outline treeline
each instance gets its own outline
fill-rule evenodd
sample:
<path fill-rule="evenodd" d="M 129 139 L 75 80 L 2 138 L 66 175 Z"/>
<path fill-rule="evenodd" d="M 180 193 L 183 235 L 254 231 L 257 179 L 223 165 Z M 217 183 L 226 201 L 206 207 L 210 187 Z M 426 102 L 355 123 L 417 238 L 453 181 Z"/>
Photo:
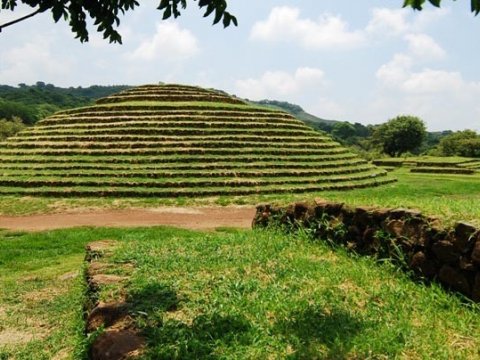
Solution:
<path fill-rule="evenodd" d="M 336 140 L 346 146 L 352 147 L 358 153 L 367 158 L 377 158 L 385 155 L 394 157 L 404 155 L 418 155 L 422 154 L 436 156 L 451 156 L 480 157 L 480 135 L 472 130 L 466 130 L 454 132 L 450 130 L 438 132 L 427 132 L 423 121 L 416 116 L 400 116 L 378 125 L 364 125 L 357 122 L 353 123 L 344 121 L 328 120 L 316 117 L 304 111 L 300 106 L 286 102 L 271 100 L 263 100 L 255 103 L 263 105 L 280 108 L 290 113 L 314 128 L 329 134 Z"/>
<path fill-rule="evenodd" d="M 89 105 L 99 98 L 104 97 L 125 89 L 129 88 L 129 86 L 106 86 L 74 87 L 64 88 L 58 87 L 40 81 L 33 85 L 20 84 L 16 87 L 5 85 L 0 85 L 0 119 L 11 120 L 15 118 L 27 125 L 32 125 L 37 121 L 54 113 L 59 110 Z"/>

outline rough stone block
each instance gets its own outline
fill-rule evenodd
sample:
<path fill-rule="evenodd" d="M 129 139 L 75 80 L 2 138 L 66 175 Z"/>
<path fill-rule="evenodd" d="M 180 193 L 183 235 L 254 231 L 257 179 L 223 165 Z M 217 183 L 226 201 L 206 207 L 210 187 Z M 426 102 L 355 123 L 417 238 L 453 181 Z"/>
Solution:
<path fill-rule="evenodd" d="M 477 272 L 474 282 L 474 284 L 472 292 L 472 299 L 477 302 L 480 302 L 480 271 L 478 274 Z"/>
<path fill-rule="evenodd" d="M 428 278 L 434 277 L 437 273 L 437 267 L 434 261 L 428 258 L 424 252 L 420 251 L 413 255 L 411 259 L 409 264 L 410 268 Z"/>
<path fill-rule="evenodd" d="M 472 253 L 471 258 L 476 264 L 480 264 L 480 239 L 478 240 L 477 240 L 473 248 L 473 249 Z"/>
<path fill-rule="evenodd" d="M 473 245 L 474 239 L 474 235 L 477 230 L 474 226 L 468 223 L 462 222 L 457 222 L 454 227 L 455 240 L 453 242 L 459 251 L 463 253 L 467 253 L 471 248 L 472 243 Z"/>
<path fill-rule="evenodd" d="M 456 263 L 459 259 L 460 255 L 459 251 L 456 248 L 452 243 L 446 240 L 436 241 L 432 246 L 432 250 L 435 255 L 439 261 L 443 263 L 450 264 Z"/>
<path fill-rule="evenodd" d="M 445 284 L 449 286 L 453 289 L 461 292 L 466 295 L 470 295 L 470 286 L 466 277 L 458 270 L 448 265 L 444 265 L 440 270 L 439 275 L 439 279 Z"/>

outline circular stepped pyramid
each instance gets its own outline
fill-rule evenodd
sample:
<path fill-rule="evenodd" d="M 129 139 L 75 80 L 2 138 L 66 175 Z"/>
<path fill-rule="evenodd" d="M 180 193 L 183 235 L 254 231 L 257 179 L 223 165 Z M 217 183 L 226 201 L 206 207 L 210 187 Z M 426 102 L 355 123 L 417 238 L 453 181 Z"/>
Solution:
<path fill-rule="evenodd" d="M 147 85 L 130 89 L 97 101 L 97 105 L 59 112 L 2 143 L 0 150 L 0 194 L 13 194 L 47 196 L 103 196 L 160 197 L 238 195 L 317 191 L 375 186 L 393 181 L 386 173 L 354 155 L 326 136 L 308 127 L 287 113 L 251 105 L 221 92 L 189 86 L 171 85 Z"/>

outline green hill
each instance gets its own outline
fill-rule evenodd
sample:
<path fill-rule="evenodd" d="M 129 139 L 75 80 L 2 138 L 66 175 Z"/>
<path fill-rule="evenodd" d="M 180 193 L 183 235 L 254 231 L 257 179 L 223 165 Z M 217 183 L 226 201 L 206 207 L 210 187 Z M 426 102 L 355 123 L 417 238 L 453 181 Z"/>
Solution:
<path fill-rule="evenodd" d="M 330 127 L 339 122 L 340 121 L 334 120 L 329 120 L 321 118 L 306 112 L 301 106 L 287 102 L 283 101 L 271 100 L 265 100 L 257 101 L 253 101 L 247 100 L 253 104 L 265 106 L 280 109 L 289 113 L 298 119 L 303 121 L 307 124 L 315 128 L 322 130 L 325 126 Z"/>
<path fill-rule="evenodd" d="M 0 118 L 10 119 L 15 116 L 21 118 L 25 124 L 32 124 L 41 119 L 59 110 L 88 105 L 92 104 L 96 99 L 107 96 L 131 87 L 122 85 L 118 86 L 108 86 L 72 87 L 67 88 L 57 87 L 51 84 L 46 84 L 40 81 L 33 85 L 21 84 L 17 87 L 5 85 L 0 85 Z"/>
<path fill-rule="evenodd" d="M 171 85 L 144 85 L 98 100 L 96 105 L 63 111 L 45 119 L 1 144 L 0 155 L 0 194 L 16 194 L 54 196 L 151 196 L 158 197 L 236 195 L 264 193 L 319 191 L 330 189 L 346 189 L 371 186 L 391 182 L 386 173 L 354 155 L 327 136 L 315 131 L 286 112 L 248 104 L 239 99 L 220 92 L 191 86 Z"/>

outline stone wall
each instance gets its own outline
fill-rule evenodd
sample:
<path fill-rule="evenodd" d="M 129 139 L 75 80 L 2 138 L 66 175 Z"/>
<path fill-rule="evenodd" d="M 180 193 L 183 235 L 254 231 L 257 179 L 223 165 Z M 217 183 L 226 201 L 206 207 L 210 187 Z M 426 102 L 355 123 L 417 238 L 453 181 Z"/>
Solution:
<path fill-rule="evenodd" d="M 344 246 L 358 253 L 389 259 L 398 263 L 406 269 L 411 270 L 417 275 L 430 280 L 437 280 L 448 288 L 462 293 L 476 302 L 480 302 L 480 229 L 464 222 L 458 222 L 452 228 L 444 227 L 437 218 L 424 216 L 418 211 L 403 209 L 383 209 L 367 207 L 350 208 L 340 203 L 316 201 L 312 203 L 298 203 L 283 207 L 277 207 L 270 205 L 259 205 L 253 222 L 254 227 L 276 226 L 294 230 L 301 228 L 311 233 L 313 237 Z"/>

